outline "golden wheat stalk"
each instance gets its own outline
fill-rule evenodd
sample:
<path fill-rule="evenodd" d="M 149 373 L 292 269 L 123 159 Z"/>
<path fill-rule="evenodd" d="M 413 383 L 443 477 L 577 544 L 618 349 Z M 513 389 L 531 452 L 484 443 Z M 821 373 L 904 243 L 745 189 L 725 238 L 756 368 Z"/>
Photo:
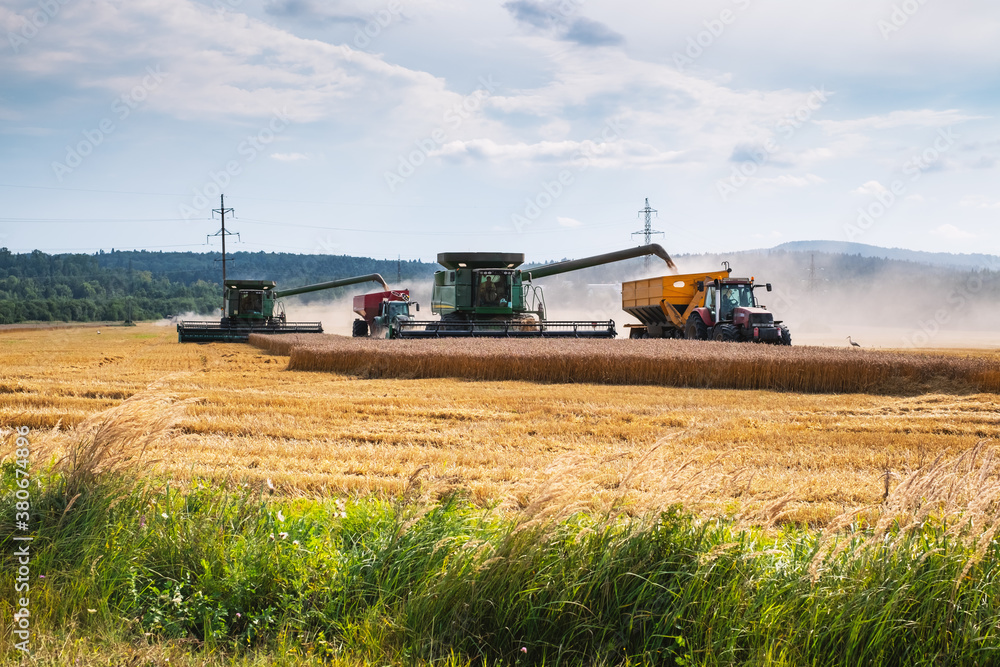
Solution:
<path fill-rule="evenodd" d="M 651 341 L 559 339 L 464 339 L 411 341 L 358 339 L 338 336 L 253 336 L 250 343 L 270 352 L 289 355 L 288 370 L 325 371 L 370 378 L 425 378 L 456 377 L 486 381 L 517 380 L 560 383 L 635 384 L 737 389 L 768 389 L 799 392 L 860 393 L 922 393 L 932 388 L 1000 392 L 1000 364 L 991 359 L 812 347 L 786 347 L 694 341 Z"/>

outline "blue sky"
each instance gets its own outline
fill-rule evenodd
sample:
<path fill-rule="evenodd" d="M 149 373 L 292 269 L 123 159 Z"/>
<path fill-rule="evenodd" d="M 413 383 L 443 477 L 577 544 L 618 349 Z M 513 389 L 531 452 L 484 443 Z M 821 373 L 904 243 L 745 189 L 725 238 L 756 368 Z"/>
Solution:
<path fill-rule="evenodd" d="M 727 252 L 807 239 L 827 239 L 924 250 L 1000 254 L 998 170 L 1000 134 L 996 117 L 1000 92 L 1000 5 L 968 0 L 719 0 L 698 3 L 577 0 L 516 0 L 472 3 L 447 0 L 5 0 L 0 13 L 0 148 L 0 245 L 15 251 L 90 252 L 105 248 L 213 251 L 219 191 L 237 214 L 230 227 L 241 234 L 236 249 L 310 252 L 433 260 L 437 252 L 467 250 L 522 251 L 535 260 L 589 255 L 635 244 L 645 197 L 657 211 L 658 240 L 672 253 Z"/>

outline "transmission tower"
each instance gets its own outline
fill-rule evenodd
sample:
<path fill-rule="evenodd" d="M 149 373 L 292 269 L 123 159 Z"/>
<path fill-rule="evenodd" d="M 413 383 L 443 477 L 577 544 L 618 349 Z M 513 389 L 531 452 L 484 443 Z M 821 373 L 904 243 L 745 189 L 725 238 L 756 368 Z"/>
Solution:
<path fill-rule="evenodd" d="M 212 209 L 213 217 L 215 213 L 219 213 L 221 217 L 221 229 L 213 235 L 207 235 L 207 239 L 216 236 L 221 237 L 222 245 L 222 259 L 217 261 L 222 261 L 222 273 L 223 293 L 225 293 L 226 273 L 226 265 L 228 261 L 226 255 L 226 237 L 233 235 L 239 237 L 239 233 L 228 232 L 225 227 L 225 221 L 227 212 L 235 217 L 233 208 L 226 208 L 224 204 L 224 195 L 220 195 L 220 209 Z"/>
<path fill-rule="evenodd" d="M 652 214 L 658 214 L 658 211 L 650 207 L 648 198 L 645 198 L 645 208 L 638 212 L 639 216 L 644 216 L 644 229 L 633 233 L 632 236 L 643 234 L 644 240 L 644 245 L 650 245 L 653 234 L 663 235 L 663 232 L 652 229 Z M 648 269 L 650 262 L 650 257 L 647 255 L 645 259 L 645 265 Z"/>

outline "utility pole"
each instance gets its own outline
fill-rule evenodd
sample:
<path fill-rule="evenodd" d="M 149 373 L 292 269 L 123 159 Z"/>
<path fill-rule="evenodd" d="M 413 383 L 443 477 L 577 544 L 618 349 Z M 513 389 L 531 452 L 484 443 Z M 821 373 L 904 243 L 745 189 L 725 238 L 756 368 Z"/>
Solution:
<path fill-rule="evenodd" d="M 397 284 L 401 283 L 401 255 L 397 255 Z"/>
<path fill-rule="evenodd" d="M 213 217 L 215 213 L 219 213 L 221 217 L 221 227 L 220 231 L 213 235 L 207 235 L 207 239 L 213 236 L 220 236 L 222 243 L 222 278 L 223 294 L 225 294 L 226 272 L 226 265 L 227 261 L 226 252 L 226 237 L 230 235 L 236 235 L 239 239 L 239 233 L 227 232 L 225 226 L 225 220 L 227 212 L 234 215 L 234 208 L 225 208 L 224 201 L 224 195 L 220 193 L 220 209 L 212 209 Z"/>
<path fill-rule="evenodd" d="M 124 325 L 129 326 L 135 326 L 132 317 L 132 311 L 134 295 L 134 278 L 132 262 L 132 258 L 130 254 L 129 261 L 129 293 L 127 301 L 127 316 Z"/>
<path fill-rule="evenodd" d="M 658 211 L 650 207 L 648 198 L 645 198 L 645 208 L 638 212 L 640 216 L 644 216 L 644 229 L 633 233 L 633 236 L 642 234 L 644 237 L 644 245 L 649 245 L 653 234 L 663 235 L 663 232 L 652 229 L 651 219 L 653 213 L 658 215 Z M 647 255 L 645 259 L 645 265 L 647 269 L 650 264 L 650 257 Z"/>

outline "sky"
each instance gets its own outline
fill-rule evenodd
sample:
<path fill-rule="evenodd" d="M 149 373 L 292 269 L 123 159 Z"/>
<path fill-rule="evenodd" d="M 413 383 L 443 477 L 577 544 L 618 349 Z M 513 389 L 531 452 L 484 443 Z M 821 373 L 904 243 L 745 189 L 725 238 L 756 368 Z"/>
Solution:
<path fill-rule="evenodd" d="M 655 240 L 672 253 L 730 252 L 816 238 L 931 251 L 1000 254 L 998 172 L 1000 168 L 1000 4 L 977 0 L 713 0 L 698 3 L 583 0 L 199 0 L 3 0 L 0 9 L 0 227 L 0 244 L 15 252 L 91 252 L 116 249 L 219 251 L 221 195 L 225 196 L 229 250 L 340 254 L 433 261 L 439 251 L 523 251 L 529 261 L 582 257 L 642 243 L 647 198 Z"/>

